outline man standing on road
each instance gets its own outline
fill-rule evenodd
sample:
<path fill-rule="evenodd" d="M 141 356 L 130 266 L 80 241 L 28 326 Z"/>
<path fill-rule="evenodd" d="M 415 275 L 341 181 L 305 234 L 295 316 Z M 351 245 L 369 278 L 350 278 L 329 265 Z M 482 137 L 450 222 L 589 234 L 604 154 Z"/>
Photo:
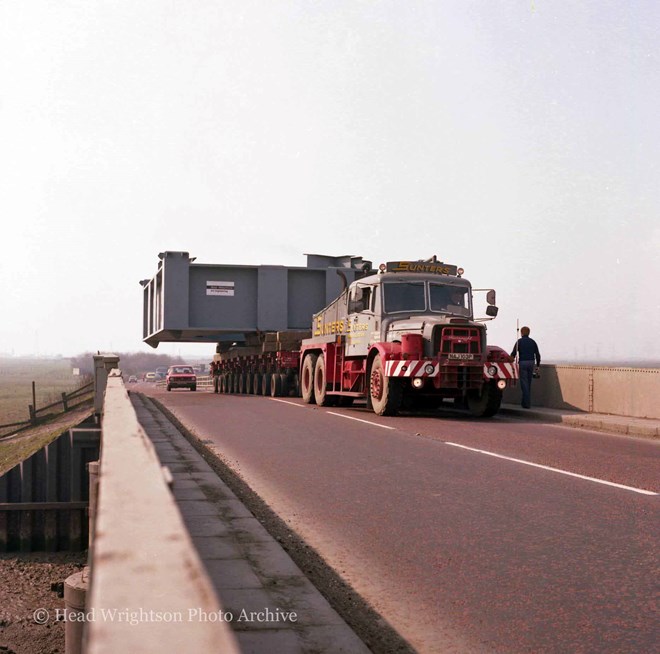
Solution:
<path fill-rule="evenodd" d="M 531 408 L 531 387 L 535 365 L 540 367 L 541 357 L 537 343 L 529 337 L 530 331 L 529 327 L 525 326 L 521 328 L 521 338 L 519 338 L 511 353 L 511 357 L 515 358 L 517 352 L 519 359 L 520 382 L 522 393 L 522 407 L 527 409 Z"/>

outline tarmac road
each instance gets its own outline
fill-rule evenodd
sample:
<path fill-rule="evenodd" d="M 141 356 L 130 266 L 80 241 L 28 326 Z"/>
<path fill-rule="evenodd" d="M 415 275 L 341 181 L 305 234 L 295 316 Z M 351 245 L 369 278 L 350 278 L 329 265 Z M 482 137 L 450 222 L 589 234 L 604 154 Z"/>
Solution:
<path fill-rule="evenodd" d="M 659 442 L 585 431 L 503 417 L 483 422 L 451 413 L 381 418 L 360 408 L 342 409 L 306 406 L 296 399 L 283 400 L 182 391 L 168 393 L 151 387 L 146 391 L 160 400 L 194 433 L 213 442 L 249 485 L 420 652 L 652 652 L 658 644 L 658 615 L 652 601 L 657 588 L 658 496 L 643 491 L 660 492 Z"/>

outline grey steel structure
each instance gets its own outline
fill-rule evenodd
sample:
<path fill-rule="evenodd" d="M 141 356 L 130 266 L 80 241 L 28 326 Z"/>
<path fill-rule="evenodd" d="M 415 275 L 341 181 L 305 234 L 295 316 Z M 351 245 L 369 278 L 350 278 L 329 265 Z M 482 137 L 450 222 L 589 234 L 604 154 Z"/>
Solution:
<path fill-rule="evenodd" d="M 310 330 L 313 314 L 321 310 L 339 295 L 345 283 L 350 283 L 371 270 L 371 262 L 355 256 L 331 256 L 307 254 L 307 267 L 290 267 L 271 265 L 238 265 L 194 263 L 195 259 L 187 252 L 167 251 L 159 254 L 158 270 L 154 277 L 140 282 L 143 287 L 143 341 L 155 348 L 162 342 L 186 342 L 217 343 L 225 341 L 247 342 L 265 332 Z"/>

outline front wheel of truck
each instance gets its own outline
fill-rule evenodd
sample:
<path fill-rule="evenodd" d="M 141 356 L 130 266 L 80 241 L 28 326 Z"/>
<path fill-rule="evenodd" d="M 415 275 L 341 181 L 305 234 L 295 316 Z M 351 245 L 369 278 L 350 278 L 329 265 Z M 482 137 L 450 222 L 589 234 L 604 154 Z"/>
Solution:
<path fill-rule="evenodd" d="M 481 391 L 470 391 L 467 396 L 467 406 L 469 413 L 475 417 L 492 417 L 498 412 L 502 401 L 502 392 L 497 386 L 495 381 L 486 382 Z"/>
<path fill-rule="evenodd" d="M 369 381 L 370 404 L 377 415 L 395 415 L 401 407 L 403 395 L 403 387 L 400 379 L 393 377 L 389 377 L 384 374 L 384 366 L 380 356 L 376 356 L 372 363 Z"/>

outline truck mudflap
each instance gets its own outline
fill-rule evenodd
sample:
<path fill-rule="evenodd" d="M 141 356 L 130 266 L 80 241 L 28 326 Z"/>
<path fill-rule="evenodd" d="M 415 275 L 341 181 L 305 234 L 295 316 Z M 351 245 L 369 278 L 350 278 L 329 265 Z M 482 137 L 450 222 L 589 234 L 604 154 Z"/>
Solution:
<path fill-rule="evenodd" d="M 389 360 L 385 362 L 385 375 L 389 377 L 430 378 L 437 377 L 440 373 L 440 365 L 438 361 L 426 359 L 428 360 Z M 493 362 L 488 362 L 483 365 L 483 374 L 484 378 L 489 380 L 510 379 L 519 379 L 518 368 L 517 363 Z"/>

